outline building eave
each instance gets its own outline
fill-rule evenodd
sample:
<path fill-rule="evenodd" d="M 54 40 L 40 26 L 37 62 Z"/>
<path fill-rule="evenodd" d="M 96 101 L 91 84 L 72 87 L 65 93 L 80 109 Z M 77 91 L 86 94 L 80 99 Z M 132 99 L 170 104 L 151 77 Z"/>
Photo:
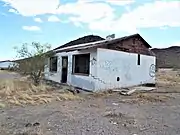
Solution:
<path fill-rule="evenodd" d="M 129 38 L 136 37 L 140 38 L 144 44 L 145 44 L 147 48 L 151 48 L 151 46 L 139 35 L 141 34 L 134 34 L 132 35 L 119 38 L 112 39 L 108 40 L 104 40 L 93 42 L 83 44 L 79 44 L 67 47 L 62 48 L 60 49 L 54 50 L 55 53 L 62 52 L 66 52 L 78 50 L 87 49 L 101 46 L 109 44 L 111 44 L 125 40 L 128 40 Z"/>

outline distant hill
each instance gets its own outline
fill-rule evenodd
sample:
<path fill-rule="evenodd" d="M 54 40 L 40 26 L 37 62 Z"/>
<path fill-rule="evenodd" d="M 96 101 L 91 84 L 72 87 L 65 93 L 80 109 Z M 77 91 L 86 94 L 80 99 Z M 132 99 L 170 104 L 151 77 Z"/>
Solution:
<path fill-rule="evenodd" d="M 95 35 L 88 35 L 83 37 L 82 37 L 75 40 L 69 42 L 61 46 L 54 49 L 55 50 L 65 47 L 71 46 L 74 45 L 87 43 L 94 42 L 98 41 L 105 40 L 105 39 L 99 36 Z"/>
<path fill-rule="evenodd" d="M 157 62 L 157 67 L 162 68 L 180 68 L 180 46 L 171 46 L 173 47 L 159 49 L 157 48 L 152 49 L 152 51 L 156 54 Z"/>

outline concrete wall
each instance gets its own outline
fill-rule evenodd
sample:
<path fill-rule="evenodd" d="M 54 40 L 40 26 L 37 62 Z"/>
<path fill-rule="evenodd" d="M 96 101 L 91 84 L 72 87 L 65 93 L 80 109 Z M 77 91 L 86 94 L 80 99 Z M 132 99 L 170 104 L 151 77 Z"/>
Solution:
<path fill-rule="evenodd" d="M 112 50 L 106 49 L 102 49 L 98 48 L 97 51 L 97 77 L 99 81 L 96 81 L 96 90 L 102 90 L 130 86 L 142 84 L 147 83 L 155 83 L 155 68 L 154 70 L 155 64 L 155 57 L 151 56 L 144 55 L 140 55 L 140 65 L 137 65 L 137 62 L 138 54 L 132 53 L 123 52 Z M 118 76 L 119 77 L 119 81 L 117 81 Z"/>
<path fill-rule="evenodd" d="M 68 56 L 68 71 L 67 84 L 71 85 L 85 89 L 93 91 L 94 89 L 95 91 L 95 83 L 94 79 L 96 76 L 97 71 L 96 68 L 96 64 L 97 54 L 96 49 L 91 49 L 93 50 L 76 51 L 70 52 L 64 52 L 56 54 L 57 57 L 58 55 L 58 67 L 57 72 L 49 72 L 49 59 L 47 62 L 45 68 L 45 78 L 51 80 L 55 81 L 56 82 L 61 82 L 61 76 L 62 60 L 62 56 Z M 86 53 L 90 53 L 90 72 L 89 76 L 77 75 L 72 74 L 72 56 L 75 54 L 83 54 Z"/>
<path fill-rule="evenodd" d="M 154 56 L 140 55 L 140 65 L 137 65 L 137 62 L 138 54 L 124 52 L 113 50 L 98 48 L 98 49 L 82 51 L 65 52 L 56 54 L 58 57 L 58 71 L 55 73 L 49 72 L 49 62 L 47 62 L 45 69 L 45 75 L 46 79 L 52 80 L 60 83 L 61 81 L 62 56 L 68 56 L 68 71 L 67 84 L 85 89 L 93 91 L 98 90 L 104 90 L 108 89 L 124 87 L 142 84 L 147 83 L 155 83 L 155 58 Z M 75 54 L 82 54 L 85 53 L 90 53 L 90 72 L 89 76 L 77 75 L 72 74 L 72 56 Z M 119 76 L 119 80 L 118 82 L 118 78 Z"/>

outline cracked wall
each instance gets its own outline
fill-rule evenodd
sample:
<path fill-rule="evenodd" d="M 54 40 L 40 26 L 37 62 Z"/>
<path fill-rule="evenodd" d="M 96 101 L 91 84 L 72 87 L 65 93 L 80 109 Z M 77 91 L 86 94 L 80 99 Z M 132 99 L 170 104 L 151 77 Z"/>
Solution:
<path fill-rule="evenodd" d="M 62 60 L 62 56 L 68 56 L 68 71 L 67 80 L 67 84 L 84 89 L 85 89 L 89 90 L 94 91 L 96 87 L 95 84 L 96 86 L 95 80 L 98 79 L 96 73 L 97 75 L 97 67 L 96 69 L 97 63 L 96 61 L 97 57 L 97 49 L 90 49 L 88 50 L 80 51 L 66 52 L 62 52 L 55 55 L 58 56 L 58 71 L 55 73 L 49 72 L 49 70 L 48 63 L 45 67 L 45 75 L 46 79 L 49 79 L 56 82 L 61 82 L 61 78 Z M 90 53 L 90 72 L 89 76 L 85 76 L 81 75 L 72 74 L 72 59 L 73 55 L 78 54 L 83 54 L 86 53 Z"/>
<path fill-rule="evenodd" d="M 135 85 L 137 85 L 145 83 L 155 83 L 155 57 L 151 56 L 143 55 L 139 56 L 141 57 L 141 64 L 137 66 L 137 54 L 133 53 L 124 52 L 113 50 L 99 48 L 97 49 L 91 49 L 82 51 L 64 52 L 56 54 L 58 57 L 58 71 L 55 73 L 51 73 L 50 74 L 49 69 L 47 64 L 45 68 L 45 73 L 46 79 L 52 80 L 57 82 L 61 82 L 62 55 L 63 56 L 68 56 L 68 69 L 67 84 L 84 89 L 90 90 L 93 91 L 104 90 L 116 88 L 127 87 Z M 72 74 L 72 56 L 75 54 L 83 54 L 86 53 L 90 53 L 90 72 L 89 76 L 78 75 Z"/>
<path fill-rule="evenodd" d="M 140 65 L 137 64 L 137 62 L 138 54 L 132 53 L 124 52 L 113 50 L 98 48 L 97 51 L 97 77 L 100 78 L 103 83 L 98 82 L 96 86 L 96 90 L 103 90 L 117 88 L 126 87 L 147 83 L 155 83 L 155 57 L 151 56 L 144 55 L 140 55 Z"/>

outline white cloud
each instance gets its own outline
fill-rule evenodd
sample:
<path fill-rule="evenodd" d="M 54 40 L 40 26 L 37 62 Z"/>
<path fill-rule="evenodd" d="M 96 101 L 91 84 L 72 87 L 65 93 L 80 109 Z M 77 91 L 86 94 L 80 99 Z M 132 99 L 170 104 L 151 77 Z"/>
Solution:
<path fill-rule="evenodd" d="M 12 8 L 14 9 L 20 14 L 24 16 L 33 16 L 45 14 L 52 14 L 56 15 L 59 14 L 74 15 L 70 18 L 74 21 L 76 20 L 77 21 L 82 22 L 80 21 L 87 22 L 102 18 L 106 16 L 112 15 L 113 9 L 111 6 L 106 3 L 101 2 L 97 2 L 89 3 L 84 0 L 83 0 L 84 2 L 77 2 L 69 3 L 62 5 L 60 5 L 59 0 L 0 0 L 1 1 L 3 1 L 7 4 Z M 76 16 L 78 17 L 73 17 Z M 99 0 L 101 1 L 103 0 Z"/>
<path fill-rule="evenodd" d="M 135 0 L 106 0 L 108 4 L 109 3 L 113 5 L 122 5 L 120 6 L 131 4 L 135 2 Z"/>
<path fill-rule="evenodd" d="M 43 22 L 41 18 L 34 18 L 34 21 L 37 22 L 42 23 Z"/>
<path fill-rule="evenodd" d="M 5 2 L 6 4 L 7 5 L 8 5 L 13 8 L 17 10 L 18 13 L 24 16 L 32 16 L 45 14 L 50 13 L 54 13 L 56 9 L 60 3 L 59 4 L 59 0 L 0 0 L 1 1 Z"/>
<path fill-rule="evenodd" d="M 153 2 L 149 3 L 145 3 L 132 9 L 128 5 L 136 1 L 134 0 L 78 0 L 77 2 L 69 3 L 63 5 L 59 5 L 59 0 L 4 0 L 0 0 L 0 1 L 4 1 L 10 5 L 14 9 L 18 11 L 18 13 L 24 16 L 30 16 L 44 14 L 53 14 L 48 19 L 49 21 L 53 20 L 54 21 L 60 21 L 55 15 L 59 15 L 64 14 L 69 19 L 65 20 L 73 23 L 77 26 L 82 26 L 83 24 L 87 24 L 91 30 L 103 31 L 116 33 L 120 32 L 137 33 L 138 29 L 145 28 L 163 28 L 164 26 L 169 27 L 180 27 L 180 15 L 177 13 L 180 13 L 180 1 L 161 1 L 157 0 Z M 115 10 L 119 10 L 110 5 L 119 5 L 121 6 L 124 4 L 127 12 L 119 14 L 116 14 Z"/>
<path fill-rule="evenodd" d="M 36 26 L 23 26 L 22 29 L 29 31 L 40 31 L 41 30 L 40 27 Z"/>
<path fill-rule="evenodd" d="M 159 28 L 162 30 L 165 30 L 169 28 L 165 26 L 163 26 Z"/>
<path fill-rule="evenodd" d="M 63 14 L 70 15 L 70 17 L 69 19 L 73 22 L 78 22 L 89 23 L 102 18 L 110 16 L 113 16 L 114 9 L 110 6 L 108 4 L 102 3 L 88 3 L 82 2 L 79 2 L 75 3 L 70 3 L 65 5 L 61 5 L 57 11 L 58 14 Z"/>
<path fill-rule="evenodd" d="M 128 12 L 132 11 L 131 10 L 130 6 L 125 6 L 126 11 Z"/>
<path fill-rule="evenodd" d="M 180 46 L 180 41 L 174 43 L 170 46 Z"/>
<path fill-rule="evenodd" d="M 17 14 L 19 13 L 14 9 L 13 10 L 12 8 L 7 11 L 9 12 Z"/>
<path fill-rule="evenodd" d="M 111 31 L 117 31 L 115 32 L 121 31 L 125 31 L 131 33 L 136 33 L 137 31 L 137 29 L 144 28 L 151 28 L 168 26 L 169 27 L 180 27 L 180 15 L 177 15 L 177 13 L 180 13 L 180 1 L 157 1 L 153 3 L 147 3 L 143 5 L 138 7 L 131 11 L 123 14 L 117 19 L 110 19 L 112 20 L 106 19 L 98 21 L 94 21 L 94 22 L 89 24 L 89 25 L 92 30 Z"/>
<path fill-rule="evenodd" d="M 112 5 L 117 5 L 122 6 L 131 4 L 135 2 L 135 0 L 78 0 L 79 3 L 94 3 L 99 2 L 108 3 Z"/>
<path fill-rule="evenodd" d="M 0 12 L 0 15 L 5 16 L 7 16 L 7 14 L 2 12 Z"/>
<path fill-rule="evenodd" d="M 180 26 L 180 16 L 179 16 L 175 13 L 179 13 L 180 11 L 180 5 L 179 7 L 180 2 L 178 1 L 157 1 L 153 3 L 149 3 L 142 5 L 144 6 L 140 6 L 131 12 L 123 15 L 120 19 L 120 21 L 129 21 L 133 20 L 133 22 L 136 26 L 137 27 L 141 28 L 152 27 L 157 27 L 168 26 L 172 27 L 176 26 Z"/>
<path fill-rule="evenodd" d="M 60 20 L 57 16 L 53 15 L 49 17 L 48 20 L 50 22 L 59 22 Z"/>

